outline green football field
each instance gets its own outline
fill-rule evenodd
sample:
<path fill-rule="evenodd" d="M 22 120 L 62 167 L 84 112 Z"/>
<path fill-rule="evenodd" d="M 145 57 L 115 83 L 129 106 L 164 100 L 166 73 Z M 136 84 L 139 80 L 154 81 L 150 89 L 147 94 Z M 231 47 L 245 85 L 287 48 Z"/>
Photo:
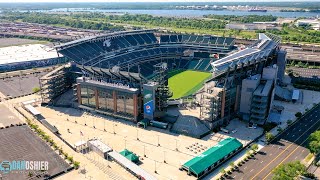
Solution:
<path fill-rule="evenodd" d="M 203 85 L 203 82 L 207 79 L 211 77 L 211 73 L 187 70 L 182 72 L 178 71 L 171 72 L 170 71 L 169 76 L 171 76 L 168 81 L 170 90 L 174 93 L 171 99 L 177 99 L 181 97 L 190 95 L 194 93 L 200 89 Z"/>

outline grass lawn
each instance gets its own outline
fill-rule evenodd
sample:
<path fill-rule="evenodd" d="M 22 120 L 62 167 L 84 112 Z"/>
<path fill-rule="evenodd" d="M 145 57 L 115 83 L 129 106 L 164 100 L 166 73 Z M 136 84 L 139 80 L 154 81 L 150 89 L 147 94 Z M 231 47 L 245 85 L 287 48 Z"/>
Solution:
<path fill-rule="evenodd" d="M 206 72 L 202 72 L 188 70 L 179 73 L 175 72 L 168 73 L 172 76 L 169 79 L 169 86 L 170 90 L 174 93 L 171 99 L 176 99 L 185 96 L 193 94 L 201 88 L 204 81 L 211 77 L 211 73 Z"/>

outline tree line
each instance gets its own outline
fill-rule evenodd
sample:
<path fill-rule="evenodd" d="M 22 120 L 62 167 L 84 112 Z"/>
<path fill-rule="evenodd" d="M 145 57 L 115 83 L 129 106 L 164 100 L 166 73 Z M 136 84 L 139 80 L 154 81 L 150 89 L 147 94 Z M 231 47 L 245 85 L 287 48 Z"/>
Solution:
<path fill-rule="evenodd" d="M 262 22 L 270 22 L 278 20 L 276 16 L 268 15 L 261 15 L 263 16 L 255 15 L 240 16 L 232 15 L 220 15 L 208 14 L 210 15 L 205 15 L 202 17 L 208 18 L 215 19 L 232 22 L 245 23 Z"/>
<path fill-rule="evenodd" d="M 226 22 L 218 20 L 193 19 L 187 18 L 183 18 L 155 16 L 143 14 L 135 15 L 127 14 L 123 14 L 125 15 L 117 16 L 119 15 L 114 15 L 106 16 L 106 19 L 112 22 L 124 23 L 128 23 L 128 24 L 132 23 L 142 25 L 149 25 L 167 27 L 179 28 L 200 29 L 224 29 L 226 24 Z"/>
<path fill-rule="evenodd" d="M 104 22 L 88 21 L 83 21 L 76 19 L 73 18 L 68 15 L 47 14 L 43 13 L 32 13 L 28 12 L 24 13 L 14 12 L 8 12 L 1 18 L 11 21 L 15 21 L 19 20 L 23 22 L 54 25 L 59 25 L 66 26 L 74 28 L 90 29 L 95 30 L 107 30 L 112 31 L 123 30 L 125 29 L 121 26 L 116 26 L 109 23 Z"/>

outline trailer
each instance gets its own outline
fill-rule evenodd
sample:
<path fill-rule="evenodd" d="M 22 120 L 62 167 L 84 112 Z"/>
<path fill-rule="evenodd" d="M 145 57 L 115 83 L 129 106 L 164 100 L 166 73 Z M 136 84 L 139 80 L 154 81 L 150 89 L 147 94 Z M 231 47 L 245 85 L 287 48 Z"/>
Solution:
<path fill-rule="evenodd" d="M 154 127 L 165 129 L 167 129 L 168 125 L 168 123 L 161 122 L 157 121 L 150 121 L 150 125 Z"/>

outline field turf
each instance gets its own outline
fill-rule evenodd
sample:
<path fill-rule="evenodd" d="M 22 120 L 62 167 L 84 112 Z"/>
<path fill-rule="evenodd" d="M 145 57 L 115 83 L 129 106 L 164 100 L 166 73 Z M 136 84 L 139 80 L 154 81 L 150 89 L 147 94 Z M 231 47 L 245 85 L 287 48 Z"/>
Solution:
<path fill-rule="evenodd" d="M 186 70 L 188 71 L 174 71 L 169 73 L 170 78 L 169 79 L 169 87 L 172 92 L 173 92 L 173 97 L 172 95 L 171 99 L 177 99 L 186 96 L 190 95 L 198 91 L 202 86 L 203 82 L 207 79 L 211 77 L 211 73 Z"/>

